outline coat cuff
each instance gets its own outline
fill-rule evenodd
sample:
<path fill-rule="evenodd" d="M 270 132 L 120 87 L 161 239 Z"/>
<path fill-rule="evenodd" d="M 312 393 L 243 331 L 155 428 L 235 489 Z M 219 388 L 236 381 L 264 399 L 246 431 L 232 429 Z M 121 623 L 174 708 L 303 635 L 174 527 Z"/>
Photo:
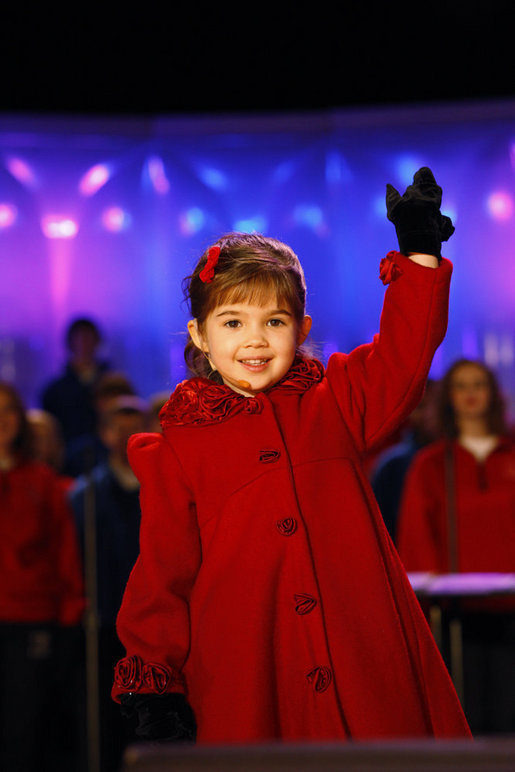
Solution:
<path fill-rule="evenodd" d="M 433 272 L 433 276 L 438 281 L 447 281 L 448 276 L 452 271 L 452 263 L 442 256 L 439 266 L 435 268 L 423 266 L 415 262 L 408 257 L 397 251 L 390 251 L 380 262 L 379 277 L 385 286 L 386 285 L 396 280 L 406 272 L 425 272 L 429 271 Z"/>
<path fill-rule="evenodd" d="M 186 687 L 184 677 L 176 668 L 161 664 L 153 663 L 144 663 L 139 656 L 129 656 L 119 661 L 115 667 L 112 694 L 113 699 L 119 702 L 122 694 L 129 693 L 162 694 L 172 692 L 186 693 Z"/>

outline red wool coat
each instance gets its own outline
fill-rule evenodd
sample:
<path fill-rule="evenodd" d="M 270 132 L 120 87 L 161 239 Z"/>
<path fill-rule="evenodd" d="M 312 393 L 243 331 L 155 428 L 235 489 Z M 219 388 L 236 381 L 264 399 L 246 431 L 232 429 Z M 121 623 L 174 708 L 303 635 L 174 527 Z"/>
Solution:
<path fill-rule="evenodd" d="M 478 462 L 472 454 L 457 442 L 451 443 L 454 464 L 455 502 L 457 523 L 458 569 L 463 572 L 515 572 L 515 444 L 506 436 L 483 462 Z M 439 441 L 421 450 L 415 457 L 408 472 L 399 515 L 398 549 L 406 569 L 410 571 L 431 571 L 444 573 L 450 570 L 448 558 L 448 544 L 447 505 L 445 485 L 445 454 L 447 442 Z"/>
<path fill-rule="evenodd" d="M 279 738 L 286 740 L 426 736 L 467 736 L 469 732 L 453 688 L 383 522 L 361 464 L 362 454 L 391 431 L 419 401 L 435 348 L 445 334 L 451 265 L 445 260 L 437 270 L 423 267 L 396 253 L 394 278 L 386 293 L 379 337 L 349 354 L 332 355 L 326 371 L 315 360 L 301 360 L 271 389 L 250 399 L 202 378 L 179 385 L 162 412 L 164 435 L 135 435 L 130 444 L 130 460 L 142 486 L 141 554 L 130 577 L 118 619 L 118 631 L 128 656 L 117 665 L 113 697 L 129 692 L 185 691 L 198 720 L 198 742 L 245 742 Z"/>

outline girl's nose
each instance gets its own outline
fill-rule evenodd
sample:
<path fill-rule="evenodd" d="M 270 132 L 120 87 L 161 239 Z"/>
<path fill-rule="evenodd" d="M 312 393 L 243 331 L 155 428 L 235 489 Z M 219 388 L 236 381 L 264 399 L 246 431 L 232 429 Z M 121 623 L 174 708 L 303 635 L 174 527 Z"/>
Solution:
<path fill-rule="evenodd" d="M 267 345 L 267 341 L 266 334 L 262 327 L 256 327 L 254 328 L 249 328 L 247 337 L 245 345 L 248 347 L 254 346 L 253 347 L 259 346 L 260 347 Z"/>

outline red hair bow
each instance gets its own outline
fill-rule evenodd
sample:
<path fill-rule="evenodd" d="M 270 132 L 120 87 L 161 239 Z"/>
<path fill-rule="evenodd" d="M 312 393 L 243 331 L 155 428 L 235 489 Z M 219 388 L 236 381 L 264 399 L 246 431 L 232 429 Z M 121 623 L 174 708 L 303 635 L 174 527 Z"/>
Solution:
<path fill-rule="evenodd" d="M 205 266 L 199 274 L 201 281 L 205 283 L 209 283 L 213 281 L 216 265 L 217 265 L 221 249 L 220 246 L 211 246 L 207 253 L 207 260 Z"/>

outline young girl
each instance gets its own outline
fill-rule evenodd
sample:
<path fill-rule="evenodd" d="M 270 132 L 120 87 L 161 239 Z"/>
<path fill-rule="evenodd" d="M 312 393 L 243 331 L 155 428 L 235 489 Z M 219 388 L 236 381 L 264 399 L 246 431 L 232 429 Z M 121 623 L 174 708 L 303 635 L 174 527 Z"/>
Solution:
<path fill-rule="evenodd" d="M 163 434 L 138 435 L 130 441 L 130 460 L 141 483 L 142 521 L 139 558 L 130 577 L 118 619 L 118 632 L 128 654 L 116 667 L 113 697 L 140 714 L 140 737 L 193 739 L 206 742 L 431 736 L 467 736 L 469 731 L 449 678 L 385 528 L 361 464 L 362 453 L 393 430 L 419 401 L 432 357 L 445 332 L 451 264 L 439 259 L 440 245 L 453 231 L 450 221 L 439 213 L 441 193 L 429 169 L 422 169 L 402 198 L 390 185 L 387 195 L 388 216 L 395 224 L 403 253 L 390 253 L 380 266 L 383 282 L 388 284 L 379 334 L 372 343 L 330 358 L 327 368 L 299 352 L 312 324 L 305 312 L 305 280 L 298 259 L 287 245 L 258 235 L 232 234 L 222 238 L 203 255 L 186 286 L 193 316 L 185 358 L 197 376 L 179 385 L 162 411 Z"/>

